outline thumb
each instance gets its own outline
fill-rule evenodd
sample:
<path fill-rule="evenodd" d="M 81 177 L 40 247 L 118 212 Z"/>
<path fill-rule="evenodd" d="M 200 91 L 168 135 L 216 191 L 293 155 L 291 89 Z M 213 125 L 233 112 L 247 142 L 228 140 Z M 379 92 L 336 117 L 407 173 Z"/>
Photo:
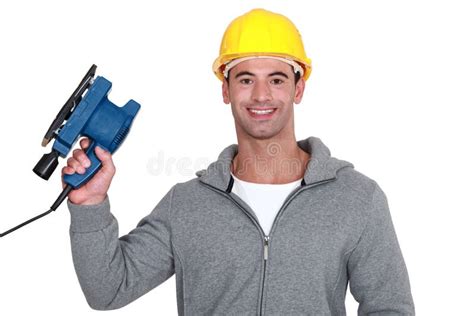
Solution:
<path fill-rule="evenodd" d="M 96 154 L 102 164 L 102 168 L 107 172 L 110 173 L 114 173 L 115 169 L 112 159 L 112 157 L 111 153 L 105 150 L 99 146 L 96 146 L 95 151 Z"/>

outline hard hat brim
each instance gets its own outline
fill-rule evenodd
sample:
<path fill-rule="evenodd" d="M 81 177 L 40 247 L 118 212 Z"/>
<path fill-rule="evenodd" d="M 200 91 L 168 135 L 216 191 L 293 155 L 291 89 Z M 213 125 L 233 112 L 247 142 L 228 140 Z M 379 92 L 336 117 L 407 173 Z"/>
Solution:
<path fill-rule="evenodd" d="M 304 68 L 304 73 L 303 77 L 306 82 L 310 75 L 312 70 L 311 61 L 309 58 L 306 60 L 301 60 L 289 55 L 283 54 L 267 53 L 259 52 L 257 53 L 246 53 L 230 54 L 219 56 L 214 62 L 212 68 L 215 74 L 219 80 L 223 81 L 225 77 L 224 76 L 223 72 L 226 64 L 235 59 L 256 56 L 254 57 L 261 56 L 271 56 L 289 59 L 294 61 L 300 64 Z"/>

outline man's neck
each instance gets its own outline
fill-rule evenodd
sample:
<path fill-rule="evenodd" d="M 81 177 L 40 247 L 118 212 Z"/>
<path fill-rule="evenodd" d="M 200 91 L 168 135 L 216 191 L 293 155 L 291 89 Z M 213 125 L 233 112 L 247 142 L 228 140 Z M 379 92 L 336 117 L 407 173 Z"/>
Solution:
<path fill-rule="evenodd" d="M 232 164 L 232 171 L 235 176 L 242 180 L 255 183 L 280 184 L 292 182 L 303 178 L 310 155 L 301 149 L 297 144 L 296 139 L 293 137 L 285 139 L 278 139 L 274 138 L 270 139 L 262 140 L 255 139 L 238 141 L 238 153 L 234 158 Z"/>

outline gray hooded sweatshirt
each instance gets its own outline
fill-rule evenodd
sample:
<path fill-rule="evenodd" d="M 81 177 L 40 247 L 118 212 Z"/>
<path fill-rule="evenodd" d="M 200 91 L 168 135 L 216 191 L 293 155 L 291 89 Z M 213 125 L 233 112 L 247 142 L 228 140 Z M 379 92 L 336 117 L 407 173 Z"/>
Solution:
<path fill-rule="evenodd" d="M 311 155 L 301 185 L 291 192 L 278 212 L 269 235 L 265 236 L 256 216 L 249 206 L 231 191 L 233 182 L 230 172 L 231 161 L 239 148 L 235 144 L 224 149 L 217 160 L 206 169 L 198 172 L 196 178 L 173 186 L 148 216 L 141 220 L 137 227 L 128 234 L 118 239 L 118 224 L 111 212 L 108 198 L 99 205 L 81 206 L 68 202 L 71 215 L 70 235 L 74 265 L 85 297 L 92 308 L 102 310 L 119 308 L 135 300 L 175 274 L 179 315 L 345 315 L 345 297 L 348 283 L 352 294 L 359 303 L 358 315 L 415 315 L 407 272 L 391 219 L 385 195 L 376 182 L 356 171 L 351 163 L 331 157 L 329 149 L 317 138 L 311 137 L 298 142 L 298 146 Z"/>

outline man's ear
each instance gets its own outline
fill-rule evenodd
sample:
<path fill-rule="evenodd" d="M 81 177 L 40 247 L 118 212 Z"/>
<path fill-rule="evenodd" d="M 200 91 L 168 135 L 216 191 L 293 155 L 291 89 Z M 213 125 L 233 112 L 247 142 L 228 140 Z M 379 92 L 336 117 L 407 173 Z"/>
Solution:
<path fill-rule="evenodd" d="M 302 100 L 305 88 L 305 82 L 303 78 L 300 78 L 296 84 L 295 89 L 295 93 L 294 102 L 295 104 L 299 104 L 301 101 Z"/>
<path fill-rule="evenodd" d="M 225 104 L 229 104 L 230 102 L 229 89 L 229 85 L 228 81 L 224 78 L 222 82 L 222 91 L 223 101 Z"/>

